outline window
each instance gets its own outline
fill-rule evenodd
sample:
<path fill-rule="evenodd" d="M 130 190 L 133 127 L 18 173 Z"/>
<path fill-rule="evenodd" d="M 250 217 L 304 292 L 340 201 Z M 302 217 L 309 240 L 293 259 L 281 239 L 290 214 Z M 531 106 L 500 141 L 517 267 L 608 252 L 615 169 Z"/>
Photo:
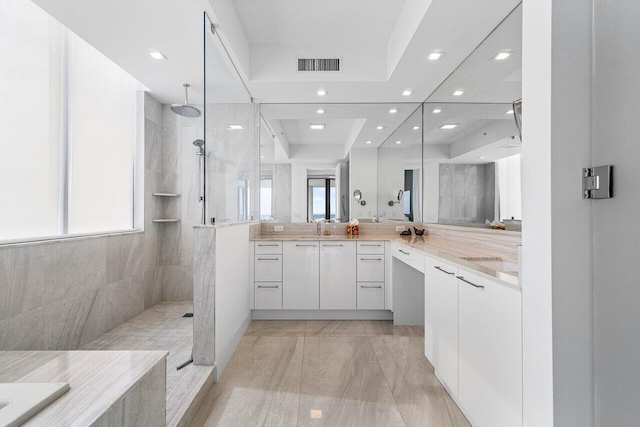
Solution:
<path fill-rule="evenodd" d="M 273 218 L 272 200 L 273 196 L 273 181 L 271 178 L 267 179 L 260 179 L 260 220 L 268 220 Z"/>
<path fill-rule="evenodd" d="M 308 221 L 311 222 L 317 220 L 328 220 L 335 219 L 336 211 L 336 196 L 335 179 L 331 178 L 312 178 L 308 180 Z"/>
<path fill-rule="evenodd" d="M 8 101 L 0 104 L 0 240 L 33 239 L 57 235 L 113 231 L 133 228 L 133 169 L 136 110 L 135 94 L 137 81 L 96 50 L 29 1 L 17 0 L 3 0 L 0 4 L 0 55 L 3 59 L 0 65 L 0 97 Z"/>

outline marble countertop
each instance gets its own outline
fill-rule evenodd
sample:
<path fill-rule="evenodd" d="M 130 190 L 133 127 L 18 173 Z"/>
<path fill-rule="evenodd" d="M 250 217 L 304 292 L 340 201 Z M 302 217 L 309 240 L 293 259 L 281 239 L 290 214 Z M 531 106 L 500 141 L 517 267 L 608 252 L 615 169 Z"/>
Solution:
<path fill-rule="evenodd" d="M 37 383 L 58 382 L 69 382 L 70 390 L 25 423 L 25 425 L 89 425 L 108 410 L 138 382 L 146 373 L 166 359 L 168 353 L 164 351 L 2 351 L 0 355 L 0 382 L 6 383 L 25 382 Z"/>
<path fill-rule="evenodd" d="M 500 259 L 518 264 L 517 256 L 511 254 L 495 250 L 482 245 L 476 245 L 454 241 L 442 237 L 422 236 L 375 235 L 371 234 L 350 238 L 345 235 L 320 236 L 307 234 L 305 235 L 262 235 L 250 240 L 261 241 L 265 240 L 278 241 L 293 241 L 297 240 L 314 241 L 334 241 L 338 240 L 367 241 L 388 241 L 406 246 L 420 251 L 427 255 L 431 255 L 456 264 L 461 267 L 476 273 L 479 273 L 513 289 L 520 290 L 519 280 L 516 273 L 509 271 L 499 271 L 463 258 L 493 258 Z"/>

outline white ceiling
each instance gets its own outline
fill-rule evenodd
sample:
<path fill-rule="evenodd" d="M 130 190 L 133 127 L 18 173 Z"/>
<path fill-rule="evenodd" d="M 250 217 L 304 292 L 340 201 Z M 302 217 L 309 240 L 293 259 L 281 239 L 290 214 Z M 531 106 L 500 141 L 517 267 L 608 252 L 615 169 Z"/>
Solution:
<path fill-rule="evenodd" d="M 238 15 L 249 45 L 253 46 L 268 45 L 296 45 L 300 46 L 333 48 L 342 44 L 346 41 L 353 45 L 387 44 L 406 0 L 322 0 L 235 0 L 233 4 Z"/>
<path fill-rule="evenodd" d="M 514 11 L 499 28 L 494 29 L 519 4 L 520 0 L 226 0 L 110 0 L 32 0 L 120 66 L 147 87 L 152 95 L 164 103 L 183 102 L 183 82 L 191 83 L 190 102 L 201 103 L 204 95 L 203 34 L 206 30 L 207 54 L 207 98 L 209 102 L 249 102 L 242 78 L 259 104 L 263 117 L 278 140 L 273 156 L 292 160 L 305 158 L 344 159 L 350 147 L 377 147 L 389 138 L 411 144 L 417 134 L 409 123 L 392 135 L 425 98 L 443 104 L 443 113 L 437 117 L 425 116 L 425 139 L 434 150 L 444 147 L 458 157 L 478 148 L 478 133 L 487 128 L 491 137 L 506 131 L 495 123 L 503 120 L 504 106 L 478 111 L 463 111 L 446 102 L 510 102 L 521 96 L 521 10 Z M 296 68 L 298 56 L 339 56 L 344 69 L 338 73 L 299 73 Z M 461 124 L 453 132 L 436 129 L 445 119 Z M 215 25 L 218 36 L 213 36 L 203 24 L 205 10 Z M 511 58 L 499 62 L 491 59 L 498 51 L 511 50 Z M 169 60 L 159 62 L 148 55 L 151 50 L 161 50 Z M 309 131 L 308 125 L 319 120 L 327 125 L 325 131 Z M 439 61 L 429 61 L 426 57 L 432 51 L 445 52 Z M 463 97 L 451 97 L 451 91 L 465 89 Z M 316 96 L 317 89 L 327 90 L 327 97 Z M 320 119 L 316 112 L 319 107 L 327 111 Z M 393 116 L 387 112 L 393 106 L 400 111 Z M 411 96 L 401 96 L 405 89 L 413 90 Z M 379 125 L 386 126 L 382 131 L 374 129 Z"/>
<path fill-rule="evenodd" d="M 322 0 L 112 0 L 107 2 L 95 0 L 32 0 L 127 71 L 149 89 L 151 94 L 164 103 L 183 102 L 182 82 L 192 83 L 192 102 L 201 102 L 203 93 L 203 10 L 208 12 L 233 61 L 231 65 L 221 45 L 210 51 L 208 64 L 218 66 L 208 72 L 208 98 L 220 102 L 246 102 L 248 98 L 241 81 L 236 76 L 234 65 L 257 102 L 419 102 L 424 100 L 473 50 L 521 0 Z M 297 56 L 337 55 L 342 58 L 343 71 L 339 73 L 298 73 L 296 66 Z M 446 53 L 440 61 L 427 61 L 426 54 L 440 49 Z M 153 60 L 148 54 L 150 50 L 160 50 L 168 57 L 167 61 Z M 328 95 L 320 100 L 316 94 L 318 88 L 327 89 Z M 405 88 L 414 91 L 408 98 L 401 95 Z"/>
<path fill-rule="evenodd" d="M 508 16 L 470 56 L 429 98 L 428 102 L 441 102 L 510 103 L 517 99 L 521 98 L 522 78 L 522 4 Z M 494 60 L 495 55 L 500 52 L 511 52 L 510 56 L 504 60 Z M 451 95 L 457 90 L 463 90 L 464 94 L 460 96 Z"/>

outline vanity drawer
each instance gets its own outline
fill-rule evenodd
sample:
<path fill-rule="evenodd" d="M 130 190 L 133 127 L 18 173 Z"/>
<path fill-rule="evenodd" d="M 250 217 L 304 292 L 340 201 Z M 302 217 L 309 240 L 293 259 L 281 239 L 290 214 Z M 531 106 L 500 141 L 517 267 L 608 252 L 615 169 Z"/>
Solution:
<path fill-rule="evenodd" d="M 254 276 L 254 280 L 257 282 L 264 281 L 281 282 L 283 277 L 282 266 L 282 255 L 255 255 Z"/>
<path fill-rule="evenodd" d="M 421 272 L 424 273 L 424 266 L 425 262 L 423 253 L 419 251 L 409 248 L 403 245 L 396 244 L 392 244 L 391 248 L 392 256 Z"/>
<path fill-rule="evenodd" d="M 357 255 L 357 282 L 385 282 L 385 260 L 383 255 Z"/>
<path fill-rule="evenodd" d="M 384 241 L 357 241 L 357 254 L 385 254 L 384 245 Z"/>
<path fill-rule="evenodd" d="M 374 310 L 382 310 L 385 308 L 384 293 L 384 282 L 359 282 L 357 285 L 357 309 Z"/>
<path fill-rule="evenodd" d="M 255 241 L 254 244 L 254 252 L 256 255 L 263 254 L 282 254 L 282 248 L 283 246 L 282 241 Z"/>
<path fill-rule="evenodd" d="M 255 282 L 255 309 L 260 309 L 275 310 L 282 309 L 282 282 Z"/>

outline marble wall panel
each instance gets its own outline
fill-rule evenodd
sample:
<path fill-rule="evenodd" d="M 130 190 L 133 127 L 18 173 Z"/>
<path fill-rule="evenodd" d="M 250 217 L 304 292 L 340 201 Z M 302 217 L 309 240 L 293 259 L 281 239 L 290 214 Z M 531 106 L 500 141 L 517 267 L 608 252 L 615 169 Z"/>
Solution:
<path fill-rule="evenodd" d="M 163 109 L 161 104 L 148 95 L 144 95 L 144 150 L 138 150 L 136 166 L 140 169 L 141 152 L 144 168 L 141 175 L 136 171 L 136 178 L 143 181 L 143 194 L 136 198 L 136 210 L 142 210 L 144 219 L 135 223 L 145 230 L 130 233 L 94 236 L 0 246 L 0 350 L 46 350 L 75 349 L 159 302 L 162 296 L 162 279 L 158 264 L 159 230 L 152 220 L 158 216 L 162 207 L 152 193 L 158 191 L 162 181 L 162 157 Z"/>

